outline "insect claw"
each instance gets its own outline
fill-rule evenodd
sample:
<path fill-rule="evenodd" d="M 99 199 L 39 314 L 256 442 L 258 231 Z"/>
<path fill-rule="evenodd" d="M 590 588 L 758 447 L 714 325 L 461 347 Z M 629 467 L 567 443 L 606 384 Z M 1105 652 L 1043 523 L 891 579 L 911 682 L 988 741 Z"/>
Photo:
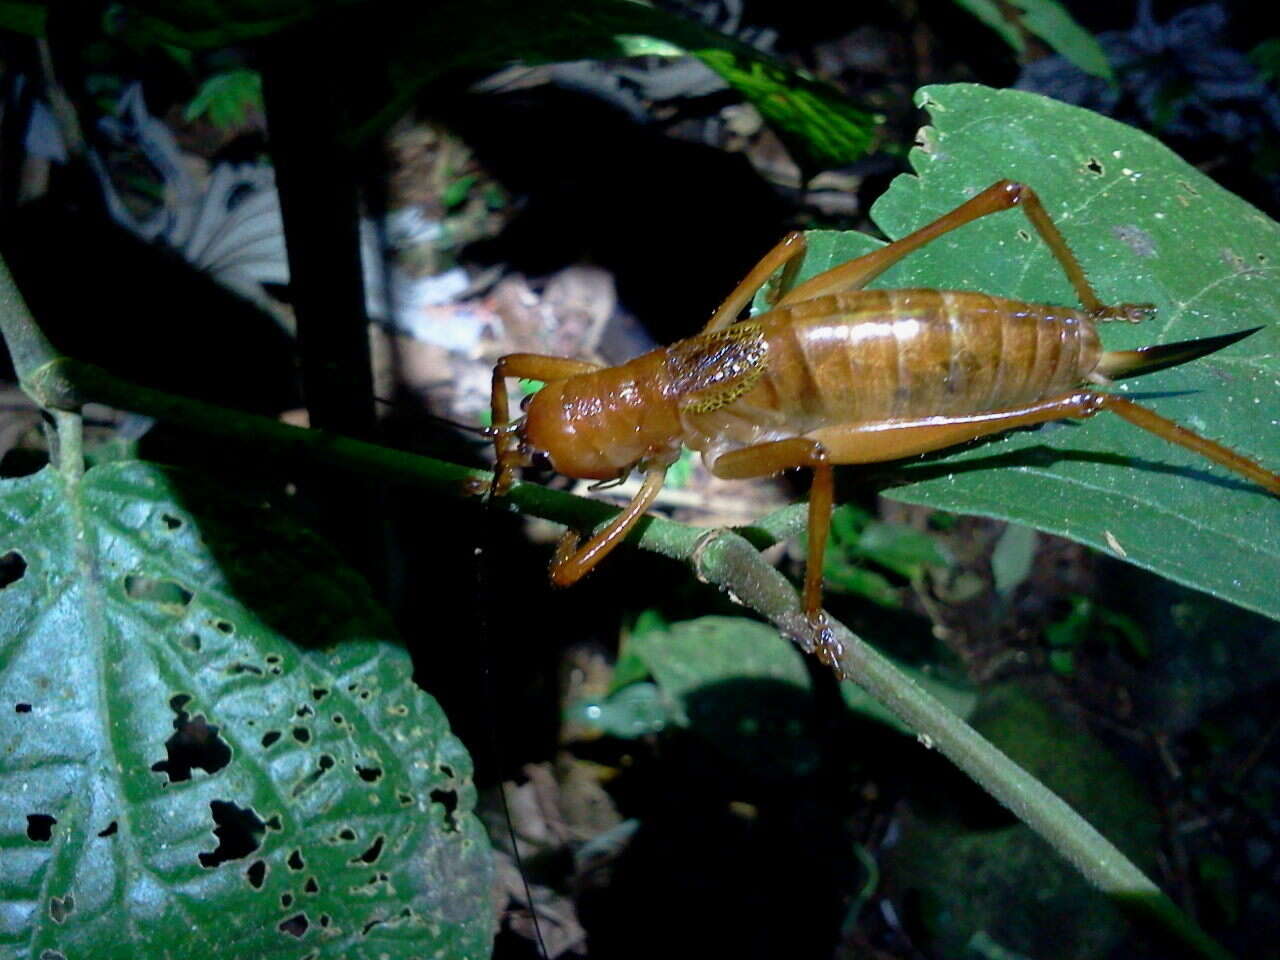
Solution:
<path fill-rule="evenodd" d="M 839 680 L 849 679 L 841 664 L 841 659 L 845 653 L 845 645 L 837 637 L 824 612 L 820 611 L 813 617 L 797 612 L 774 621 L 783 636 L 796 644 L 803 653 L 813 655 L 825 666 L 831 668 Z"/>
<path fill-rule="evenodd" d="M 808 618 L 808 624 L 813 633 L 812 645 L 814 653 L 820 662 L 833 670 L 839 680 L 844 680 L 848 677 L 841 664 L 841 658 L 845 652 L 844 644 L 837 639 L 833 630 L 829 624 L 824 613 L 820 612 L 815 618 Z"/>
<path fill-rule="evenodd" d="M 1151 303 L 1124 303 L 1119 306 L 1124 315 L 1124 319 L 1131 323 L 1137 323 L 1153 318 L 1156 312 L 1156 306 Z"/>
<path fill-rule="evenodd" d="M 558 542 L 555 550 L 550 568 L 550 575 L 553 582 L 557 585 L 564 585 L 559 578 L 558 574 L 576 553 L 580 542 L 580 536 L 576 531 L 567 530 Z"/>
<path fill-rule="evenodd" d="M 620 486 L 628 479 L 631 472 L 631 468 L 625 468 L 619 472 L 618 476 L 608 479 L 599 481 L 590 485 L 587 489 L 592 492 L 610 489 Z"/>

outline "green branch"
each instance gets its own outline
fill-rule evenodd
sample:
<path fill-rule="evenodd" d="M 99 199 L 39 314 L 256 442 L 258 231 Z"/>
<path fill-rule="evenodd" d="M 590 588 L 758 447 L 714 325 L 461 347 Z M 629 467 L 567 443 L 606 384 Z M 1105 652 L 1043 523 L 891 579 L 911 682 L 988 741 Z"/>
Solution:
<path fill-rule="evenodd" d="M 1229 957 L 1144 874 L 1074 810 L 844 626 L 832 621 L 842 670 L 917 733 L 921 744 L 940 751 L 1033 829 L 1117 904 L 1153 924 L 1158 931 L 1207 958 Z M 10 343 L 24 388 L 36 403 L 49 410 L 75 410 L 89 400 L 162 419 L 264 454 L 294 461 L 302 457 L 357 473 L 417 486 L 443 496 L 475 499 L 475 491 L 487 488 L 490 473 L 318 431 L 289 426 L 269 418 L 225 409 L 132 384 L 89 364 L 53 355 L 12 286 L 8 273 L 0 269 L 0 328 Z M 802 642 L 808 631 L 796 590 L 744 536 L 729 531 L 697 529 L 655 517 L 646 517 L 627 539 L 637 546 L 690 564 L 697 576 L 727 592 L 735 601 L 765 617 L 786 635 Z M 600 502 L 520 482 L 504 500 L 509 508 L 586 531 L 609 519 L 616 511 Z M 764 530 L 746 531 L 756 539 L 787 535 L 794 529 L 802 513 L 792 506 L 760 522 Z"/>
<path fill-rule="evenodd" d="M 0 331 L 7 346 L 20 382 L 24 386 L 28 374 L 41 365 L 57 358 L 57 352 L 36 323 L 19 291 L 5 262 L 0 257 Z"/>

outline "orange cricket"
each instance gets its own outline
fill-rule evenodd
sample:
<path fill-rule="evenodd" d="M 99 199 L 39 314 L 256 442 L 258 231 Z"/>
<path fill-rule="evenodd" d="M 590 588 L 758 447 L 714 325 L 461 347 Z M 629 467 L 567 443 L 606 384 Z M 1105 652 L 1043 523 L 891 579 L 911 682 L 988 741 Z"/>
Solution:
<path fill-rule="evenodd" d="M 652 504 L 683 445 L 699 451 L 711 472 L 721 478 L 753 478 L 800 466 L 813 470 L 803 606 L 823 656 L 822 560 L 833 502 L 833 465 L 888 461 L 943 448 L 1013 428 L 1112 411 L 1135 425 L 1209 458 L 1280 497 L 1280 475 L 1123 397 L 1087 388 L 1194 359 L 1234 343 L 1254 330 L 1130 351 L 1103 351 L 1095 326 L 1099 321 L 1140 319 L 1154 312 L 1149 304 L 1102 305 L 1064 239 L 1030 186 L 1003 180 L 908 236 L 789 288 L 806 246 L 802 233 L 791 233 L 764 257 L 712 316 L 702 333 L 613 367 L 532 353 L 501 357 L 493 373 L 492 408 L 497 467 L 491 493 L 502 495 L 535 453 L 545 453 L 556 471 L 575 478 L 613 480 L 640 469 L 644 484 L 626 508 L 582 546 L 571 530 L 559 544 L 550 572 L 555 584 L 571 585 L 604 559 Z M 863 290 L 863 286 L 908 254 L 958 226 L 1019 206 L 1063 268 L 1081 302 L 1081 309 L 1025 303 L 979 293 L 927 289 Z M 545 381 L 520 420 L 511 422 L 506 381 L 511 376 Z M 741 310 L 780 267 L 780 295 L 772 309 L 754 319 L 738 321 Z"/>

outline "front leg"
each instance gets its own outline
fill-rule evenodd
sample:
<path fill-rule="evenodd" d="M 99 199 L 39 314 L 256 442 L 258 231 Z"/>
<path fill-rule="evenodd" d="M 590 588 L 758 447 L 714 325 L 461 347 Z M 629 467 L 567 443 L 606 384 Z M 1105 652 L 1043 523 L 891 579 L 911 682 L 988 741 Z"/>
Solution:
<path fill-rule="evenodd" d="M 579 548 L 577 534 L 572 530 L 567 531 L 558 544 L 550 570 L 551 579 L 556 586 L 569 586 L 589 572 L 620 543 L 652 504 L 663 486 L 669 463 L 664 463 L 646 468 L 645 477 L 640 489 L 623 511 L 618 514 L 583 546 Z"/>

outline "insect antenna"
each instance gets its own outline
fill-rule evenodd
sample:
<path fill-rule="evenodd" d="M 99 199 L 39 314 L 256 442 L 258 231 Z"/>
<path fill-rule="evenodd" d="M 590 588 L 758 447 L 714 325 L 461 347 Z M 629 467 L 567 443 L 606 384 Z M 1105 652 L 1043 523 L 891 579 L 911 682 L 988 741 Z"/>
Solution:
<path fill-rule="evenodd" d="M 465 423 L 424 411 L 417 411 L 416 415 L 424 419 L 447 425 L 458 430 L 474 434 L 486 439 L 492 439 L 492 428 Z M 402 403 L 381 397 L 375 397 L 375 401 L 394 410 L 402 407 Z"/>
<path fill-rule="evenodd" d="M 488 612 L 489 599 L 492 595 L 487 557 L 493 542 L 494 521 L 493 496 L 485 499 L 480 542 L 475 551 L 475 563 L 477 623 L 481 646 L 480 664 L 482 695 L 487 715 L 497 718 L 501 709 L 496 687 L 495 647 Z M 521 853 L 510 806 L 502 779 L 505 762 L 496 719 L 488 725 L 489 739 L 489 755 L 497 773 L 498 791 L 503 818 L 514 862 L 520 877 L 539 954 L 545 960 L 549 955 L 538 918 L 536 907 Z"/>

